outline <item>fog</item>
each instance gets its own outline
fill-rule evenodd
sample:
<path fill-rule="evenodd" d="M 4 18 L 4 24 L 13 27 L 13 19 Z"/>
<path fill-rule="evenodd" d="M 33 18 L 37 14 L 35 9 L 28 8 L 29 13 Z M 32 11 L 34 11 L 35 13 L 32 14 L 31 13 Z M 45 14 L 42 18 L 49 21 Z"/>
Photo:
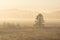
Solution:
<path fill-rule="evenodd" d="M 36 16 L 41 12 L 32 11 L 26 10 L 13 9 L 8 9 L 4 10 L 0 10 L 0 22 L 14 22 L 15 24 L 15 22 L 19 23 L 17 22 L 22 23 L 24 24 L 25 22 L 28 23 L 29 21 L 30 24 L 34 24 Z M 59 16 L 60 12 L 58 9 L 58 11 L 54 11 L 49 13 L 41 13 L 43 16 L 45 23 L 52 23 L 50 22 L 55 23 L 59 23 L 60 21 L 60 14 Z"/>
<path fill-rule="evenodd" d="M 0 40 L 60 40 L 60 0 L 0 0 Z"/>

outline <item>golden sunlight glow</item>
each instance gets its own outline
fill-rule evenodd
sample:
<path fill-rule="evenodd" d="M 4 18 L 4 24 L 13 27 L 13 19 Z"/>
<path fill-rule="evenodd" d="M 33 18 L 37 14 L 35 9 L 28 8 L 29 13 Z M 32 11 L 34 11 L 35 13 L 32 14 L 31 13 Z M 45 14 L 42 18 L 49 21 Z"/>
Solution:
<path fill-rule="evenodd" d="M 34 9 L 39 10 L 43 10 L 41 9 L 45 10 L 49 9 L 49 10 L 53 9 L 51 10 L 60 9 L 60 0 L 0 0 L 0 9 L 7 9 L 14 8 L 21 9 L 30 10 L 28 9 L 36 10 Z"/>
<path fill-rule="evenodd" d="M 60 0 L 0 0 L 0 18 L 35 18 L 36 14 L 38 14 L 40 12 L 41 13 L 45 15 L 45 13 L 49 13 L 51 11 L 56 10 L 60 10 Z M 25 12 L 24 12 L 20 10 L 23 10 L 28 12 Z M 30 11 L 34 11 L 35 13 L 31 12 L 29 12 Z M 36 11 L 39 12 L 37 13 L 36 12 Z M 30 10 L 28 11 L 26 10 Z M 45 16 L 44 15 L 44 17 L 45 17 Z"/>

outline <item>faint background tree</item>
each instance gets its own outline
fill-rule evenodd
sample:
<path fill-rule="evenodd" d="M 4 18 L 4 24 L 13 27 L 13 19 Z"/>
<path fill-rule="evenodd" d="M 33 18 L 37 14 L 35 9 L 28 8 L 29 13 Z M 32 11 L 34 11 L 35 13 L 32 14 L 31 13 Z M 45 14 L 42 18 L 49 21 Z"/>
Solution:
<path fill-rule="evenodd" d="M 44 27 L 44 19 L 42 14 L 41 13 L 37 15 L 34 26 L 39 27 Z"/>

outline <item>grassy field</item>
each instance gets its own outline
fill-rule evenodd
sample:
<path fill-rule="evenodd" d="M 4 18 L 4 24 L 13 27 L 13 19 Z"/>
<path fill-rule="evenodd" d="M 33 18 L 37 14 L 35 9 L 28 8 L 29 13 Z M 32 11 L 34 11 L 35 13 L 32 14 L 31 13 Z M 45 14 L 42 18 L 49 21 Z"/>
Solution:
<path fill-rule="evenodd" d="M 15 29 L 0 29 L 0 40 L 60 40 L 60 28 L 58 27 L 48 27 L 40 28 L 32 27 L 28 27 L 26 28 L 21 28 L 17 29 L 19 28 Z"/>

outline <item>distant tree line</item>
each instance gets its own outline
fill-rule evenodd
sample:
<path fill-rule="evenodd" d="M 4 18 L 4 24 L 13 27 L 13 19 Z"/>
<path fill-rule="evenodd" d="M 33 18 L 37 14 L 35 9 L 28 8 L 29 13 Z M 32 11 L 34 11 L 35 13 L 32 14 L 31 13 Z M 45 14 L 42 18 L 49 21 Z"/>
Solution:
<path fill-rule="evenodd" d="M 4 23 L 0 25 L 0 27 L 5 28 L 20 28 L 21 27 L 19 23 L 15 23 L 17 24 L 7 22 L 7 24 L 5 21 Z"/>

